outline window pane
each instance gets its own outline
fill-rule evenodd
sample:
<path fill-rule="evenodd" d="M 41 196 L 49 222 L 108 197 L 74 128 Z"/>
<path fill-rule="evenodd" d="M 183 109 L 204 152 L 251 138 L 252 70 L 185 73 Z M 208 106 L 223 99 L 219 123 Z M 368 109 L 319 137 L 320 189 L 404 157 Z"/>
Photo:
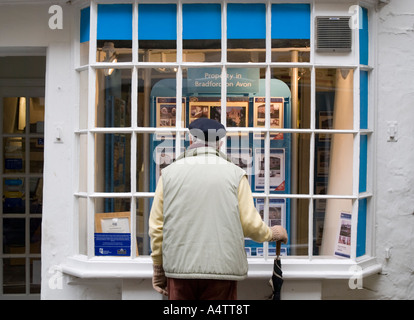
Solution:
<path fill-rule="evenodd" d="M 31 138 L 30 141 L 30 172 L 33 173 L 42 173 L 43 171 L 44 148 L 44 138 Z"/>
<path fill-rule="evenodd" d="M 96 134 L 95 137 L 96 150 L 95 155 L 95 192 L 130 192 L 130 168 L 131 136 L 130 134 Z"/>
<path fill-rule="evenodd" d="M 310 17 L 310 4 L 272 4 L 272 25 L 271 29 L 272 45 L 272 61 L 279 62 L 310 62 L 310 28 L 311 24 Z"/>
<path fill-rule="evenodd" d="M 227 46 L 228 50 L 227 55 L 227 60 L 230 62 L 265 62 L 265 50 L 266 46 L 265 42 L 266 34 L 266 9 L 265 4 L 238 4 L 230 3 L 227 7 Z"/>
<path fill-rule="evenodd" d="M 221 61 L 221 4 L 183 4 L 183 61 L 190 62 L 206 62 Z"/>
<path fill-rule="evenodd" d="M 301 255 L 308 256 L 309 236 L 309 199 L 286 199 L 291 212 L 288 222 L 290 222 L 287 227 L 288 232 L 290 240 L 289 241 L 290 244 L 288 254 L 291 255 Z M 296 237 L 292 237 L 295 233 Z"/>
<path fill-rule="evenodd" d="M 358 6 L 359 7 L 357 7 L 359 11 L 358 13 L 360 21 L 359 22 L 359 35 L 360 55 L 360 64 L 368 65 L 369 61 L 369 30 L 368 11 L 366 8 L 362 8 Z"/>
<path fill-rule="evenodd" d="M 145 255 L 150 255 L 150 239 L 148 233 L 148 221 L 152 203 L 152 199 L 148 198 L 138 198 L 136 201 L 137 206 L 136 215 L 137 213 L 136 220 L 136 229 L 137 243 L 138 251 L 140 256 Z"/>
<path fill-rule="evenodd" d="M 155 174 L 154 159 L 156 151 L 150 152 L 150 150 L 154 150 L 156 143 L 156 134 L 139 133 L 137 136 L 137 154 L 136 158 L 137 182 L 136 190 L 139 192 L 146 192 L 155 190 L 154 183 Z M 172 142 L 173 141 L 171 136 L 170 138 Z M 151 149 L 149 148 L 151 143 Z"/>
<path fill-rule="evenodd" d="M 284 97 L 285 102 L 290 108 L 291 112 L 286 112 L 286 116 L 282 127 L 293 128 L 310 128 L 311 115 L 310 111 L 311 107 L 311 86 L 310 81 L 311 71 L 307 68 L 273 68 L 271 76 L 272 77 L 271 96 L 274 97 Z M 275 126 L 275 122 L 271 123 L 271 127 Z"/>
<path fill-rule="evenodd" d="M 41 290 L 41 259 L 31 258 L 30 261 L 30 293 L 33 294 L 40 294 Z"/>
<path fill-rule="evenodd" d="M 87 129 L 88 127 L 88 96 L 89 98 L 88 88 L 89 84 L 88 83 L 89 76 L 88 75 L 88 70 L 84 70 L 79 73 L 79 125 L 79 129 Z"/>
<path fill-rule="evenodd" d="M 26 293 L 25 272 L 25 258 L 8 258 L 3 260 L 3 294 L 22 294 Z"/>
<path fill-rule="evenodd" d="M 42 212 L 43 198 L 43 178 L 30 178 L 30 213 L 37 214 L 41 214 Z"/>
<path fill-rule="evenodd" d="M 324 211 L 321 207 L 318 207 L 321 203 L 315 202 L 314 221 L 314 254 L 317 255 L 334 256 L 350 258 L 351 252 L 351 222 L 352 200 L 346 199 L 326 199 Z"/>
<path fill-rule="evenodd" d="M 96 127 L 131 127 L 131 69 L 98 69 L 96 76 L 97 88 L 96 111 Z"/>
<path fill-rule="evenodd" d="M 4 169 L 4 173 L 20 173 L 25 172 L 25 139 L 21 137 L 9 137 L 3 139 Z"/>
<path fill-rule="evenodd" d="M 26 97 L 7 97 L 3 99 L 3 133 L 23 133 L 26 127 Z"/>
<path fill-rule="evenodd" d="M 365 135 L 361 135 L 360 140 L 360 156 L 359 177 L 359 192 L 366 192 L 367 190 L 367 171 L 368 143 L 368 137 Z"/>
<path fill-rule="evenodd" d="M 368 72 L 366 71 L 360 71 L 360 129 L 368 129 Z"/>
<path fill-rule="evenodd" d="M 170 127 L 175 127 L 174 119 L 177 109 L 174 110 L 176 95 L 176 75 L 177 69 L 173 68 L 161 68 L 145 69 L 139 69 L 138 72 L 138 127 L 157 127 L 161 128 Z M 185 117 L 184 108 L 183 110 L 182 116 Z M 165 121 L 161 121 L 162 116 Z M 165 112 L 161 112 L 162 108 Z M 163 107 L 167 108 L 164 110 Z"/>
<path fill-rule="evenodd" d="M 353 129 L 353 70 L 349 69 L 316 69 L 316 120 L 315 127 L 318 129 Z"/>
<path fill-rule="evenodd" d="M 360 199 L 358 205 L 358 217 L 357 238 L 357 249 L 356 256 L 359 257 L 365 254 L 366 254 L 366 243 L 367 221 L 367 199 Z"/>
<path fill-rule="evenodd" d="M 132 61 L 132 5 L 128 4 L 98 4 L 97 31 L 97 62 L 119 62 Z"/>
<path fill-rule="evenodd" d="M 25 201 L 24 197 L 25 193 L 25 187 L 24 178 L 7 178 L 2 180 L 4 181 L 3 188 L 4 192 L 3 209 L 3 213 L 25 213 Z"/>
<path fill-rule="evenodd" d="M 78 200 L 79 220 L 79 253 L 85 255 L 87 255 L 87 232 L 88 228 L 87 215 L 87 199 L 85 198 L 79 198 Z"/>
<path fill-rule="evenodd" d="M 315 194 L 320 194 L 321 190 L 325 190 L 326 194 L 335 195 L 352 195 L 353 175 L 353 134 L 316 134 L 315 137 L 314 174 L 315 180 Z"/>
<path fill-rule="evenodd" d="M 25 254 L 25 222 L 26 222 L 24 218 L 4 218 L 3 221 L 3 253 L 8 254 Z"/>
<path fill-rule="evenodd" d="M 152 62 L 176 62 L 176 35 L 177 31 L 176 26 L 176 4 L 139 4 L 138 9 L 138 17 L 139 61 Z"/>
<path fill-rule="evenodd" d="M 84 65 L 88 63 L 89 63 L 89 44 L 90 38 L 89 40 L 90 34 L 90 7 L 89 7 L 82 9 L 80 13 L 80 65 Z"/>
<path fill-rule="evenodd" d="M 88 167 L 87 157 L 88 153 L 88 142 L 87 135 L 83 134 L 79 136 L 79 145 L 78 149 L 79 161 L 79 191 L 82 192 L 87 192 Z"/>
<path fill-rule="evenodd" d="M 37 133 L 39 134 L 44 133 L 44 124 L 45 104 L 43 96 L 38 98 L 31 98 L 29 99 L 30 117 L 30 133 Z"/>
<path fill-rule="evenodd" d="M 33 218 L 31 219 L 30 220 L 30 253 L 33 254 L 40 254 L 41 252 L 41 221 L 43 221 L 39 218 Z"/>

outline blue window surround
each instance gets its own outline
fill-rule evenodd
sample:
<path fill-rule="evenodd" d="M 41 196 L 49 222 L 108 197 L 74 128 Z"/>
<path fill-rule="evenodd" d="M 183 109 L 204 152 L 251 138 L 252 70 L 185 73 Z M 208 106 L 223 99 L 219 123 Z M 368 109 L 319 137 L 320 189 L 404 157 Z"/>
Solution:
<path fill-rule="evenodd" d="M 177 28 L 176 11 L 177 9 L 175 4 L 140 4 L 138 7 L 138 40 L 176 40 L 177 36 Z"/>
<path fill-rule="evenodd" d="M 176 4 L 138 4 L 138 39 L 143 40 L 177 40 L 177 27 Z M 248 4 L 228 3 L 227 8 L 227 39 L 266 39 L 266 9 L 265 4 Z M 273 39 L 310 39 L 310 4 L 272 4 L 272 25 L 271 30 Z M 183 4 L 183 39 L 221 39 L 221 4 Z M 98 4 L 98 17 L 97 40 L 132 40 L 132 4 Z M 90 18 L 90 7 L 81 10 L 80 27 L 80 42 L 89 41 Z"/>
<path fill-rule="evenodd" d="M 228 39 L 265 39 L 266 35 L 266 9 L 265 4 L 243 4 L 229 3 L 227 6 L 227 35 Z"/>
<path fill-rule="evenodd" d="M 272 4 L 271 33 L 271 39 L 310 39 L 310 29 L 311 23 L 310 4 Z"/>
<path fill-rule="evenodd" d="M 212 40 L 221 39 L 221 4 L 183 4 L 183 40 L 200 39 L 208 39 Z"/>

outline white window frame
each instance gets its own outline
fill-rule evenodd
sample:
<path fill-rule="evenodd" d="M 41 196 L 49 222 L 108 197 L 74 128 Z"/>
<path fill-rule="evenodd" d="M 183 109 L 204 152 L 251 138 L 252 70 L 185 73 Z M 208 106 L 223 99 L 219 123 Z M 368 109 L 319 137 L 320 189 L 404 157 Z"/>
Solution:
<path fill-rule="evenodd" d="M 381 265 L 376 262 L 374 246 L 375 240 L 374 228 L 375 222 L 373 197 L 375 192 L 372 182 L 374 175 L 373 158 L 374 151 L 375 93 L 375 43 L 376 25 L 375 0 L 360 1 L 360 5 L 369 8 L 370 34 L 370 65 L 359 65 L 359 36 L 359 32 L 353 31 L 354 63 L 344 65 L 315 63 L 315 41 L 314 37 L 315 5 L 320 0 L 263 0 L 259 1 L 229 0 L 203 1 L 222 4 L 222 35 L 221 39 L 222 61 L 215 63 L 201 63 L 183 62 L 182 35 L 182 4 L 195 2 L 190 0 L 162 1 L 156 2 L 177 4 L 177 62 L 171 63 L 138 62 L 138 3 L 155 3 L 151 1 L 126 0 L 122 3 L 133 3 L 132 61 L 127 63 L 118 63 L 116 67 L 132 69 L 131 111 L 131 128 L 95 128 L 95 94 L 96 69 L 113 67 L 113 64 L 96 62 L 97 5 L 103 3 L 114 3 L 109 0 L 93 0 L 85 5 L 90 7 L 91 16 L 90 23 L 89 65 L 79 66 L 79 32 L 75 35 L 74 44 L 75 70 L 79 72 L 88 71 L 88 129 L 75 129 L 75 138 L 78 145 L 80 135 L 86 135 L 88 147 L 87 162 L 87 192 L 78 192 L 79 180 L 75 185 L 74 197 L 75 207 L 79 209 L 79 199 L 87 199 L 87 255 L 79 254 L 79 212 L 74 212 L 74 240 L 73 253 L 62 266 L 62 272 L 81 278 L 120 278 L 148 278 L 152 276 L 152 261 L 150 256 L 135 256 L 136 248 L 135 241 L 131 241 L 131 257 L 94 257 L 94 198 L 131 198 L 131 239 L 135 239 L 136 207 L 137 198 L 153 198 L 154 192 L 136 192 L 136 168 L 131 164 L 131 192 L 123 193 L 109 193 L 95 192 L 94 185 L 95 162 L 94 150 L 95 144 L 94 137 L 95 133 L 130 133 L 132 138 L 131 143 L 131 163 L 136 164 L 136 134 L 141 133 L 153 133 L 165 131 L 165 129 L 137 127 L 137 88 L 138 68 L 149 68 L 160 67 L 177 68 L 176 86 L 176 101 L 182 101 L 182 69 L 188 67 L 205 66 L 222 68 L 222 78 L 221 95 L 226 97 L 226 67 L 247 67 L 247 63 L 226 63 L 227 49 L 226 16 L 228 3 L 264 3 L 266 7 L 266 61 L 262 63 L 249 63 L 248 67 L 266 68 L 266 97 L 270 97 L 270 83 L 271 69 L 279 67 L 296 68 L 302 67 L 311 69 L 311 127 L 307 129 L 270 129 L 270 99 L 266 99 L 265 146 L 265 157 L 269 159 L 270 135 L 272 131 L 291 133 L 306 133 L 311 135 L 310 154 L 314 154 L 315 146 L 315 133 L 327 133 L 320 129 L 315 129 L 315 69 L 320 68 L 346 68 L 354 70 L 354 128 L 349 130 L 336 130 L 330 129 L 328 133 L 353 134 L 353 188 L 352 195 L 313 195 L 313 179 L 314 157 L 310 159 L 310 194 L 270 194 L 269 189 L 269 176 L 266 180 L 264 193 L 253 193 L 255 198 L 264 198 L 267 203 L 269 199 L 280 198 L 309 199 L 308 256 L 283 256 L 284 279 L 348 279 L 355 275 L 354 266 L 358 266 L 358 274 L 362 277 L 377 273 L 381 270 Z M 280 63 L 271 61 L 271 37 L 269 25 L 271 20 L 271 6 L 275 3 L 311 3 L 311 44 L 310 63 Z M 312 256 L 313 230 L 313 201 L 319 199 L 331 199 L 352 199 L 352 234 L 351 259 L 346 259 Z M 359 129 L 360 112 L 359 107 L 359 78 L 360 70 L 369 71 L 369 129 L 363 130 Z M 366 254 L 356 258 L 358 200 L 368 198 L 367 212 Z M 367 192 L 359 194 L 359 151 L 361 134 L 368 134 Z M 268 278 L 274 259 L 266 254 L 263 258 L 249 258 L 249 277 Z M 180 153 L 181 146 L 180 136 L 188 129 L 180 127 L 182 122 L 177 121 L 176 134 L 176 155 Z M 177 104 L 176 119 L 181 119 L 181 104 Z M 268 206 L 265 206 L 265 219 L 268 215 Z M 75 172 L 79 172 L 79 164 L 75 164 Z M 222 122 L 225 123 L 225 112 L 222 112 Z M 269 160 L 264 164 L 269 171 Z M 225 98 L 221 107 L 226 108 Z M 350 3 L 342 0 L 334 2 Z M 246 128 L 250 133 L 253 128 Z"/>

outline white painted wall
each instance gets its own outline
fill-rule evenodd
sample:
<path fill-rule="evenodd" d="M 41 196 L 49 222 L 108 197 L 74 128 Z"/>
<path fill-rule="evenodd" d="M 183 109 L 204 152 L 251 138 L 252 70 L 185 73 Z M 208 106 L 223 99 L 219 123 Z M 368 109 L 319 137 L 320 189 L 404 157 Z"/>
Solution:
<path fill-rule="evenodd" d="M 350 290 L 346 280 L 325 280 L 321 282 L 286 281 L 284 288 L 285 297 L 291 298 L 360 299 L 414 299 L 414 221 L 414 198 L 413 193 L 414 181 L 414 82 L 411 77 L 414 72 L 414 2 L 410 0 L 393 0 L 379 11 L 377 44 L 378 50 L 376 113 L 375 173 L 374 182 L 375 191 L 376 253 L 379 262 L 383 264 L 382 275 L 374 275 L 363 280 L 364 290 Z M 74 111 L 78 104 L 76 88 L 76 73 L 73 69 L 72 35 L 78 30 L 73 22 L 74 8 L 63 4 L 64 21 L 63 30 L 49 30 L 48 25 L 48 6 L 2 6 L 0 12 L 0 47 L 47 47 L 45 146 L 44 200 L 42 242 L 42 299 L 99 299 L 162 298 L 151 289 L 151 280 L 92 279 L 84 280 L 60 274 L 54 267 L 62 264 L 73 252 L 73 215 L 74 209 L 72 172 L 75 162 L 74 155 Z M 239 298 L 263 299 L 267 291 L 267 280 L 247 280 L 239 285 Z M 387 142 L 387 121 L 398 121 L 397 142 Z M 55 125 L 63 125 L 63 143 L 54 143 Z M 386 248 L 390 248 L 390 259 L 385 259 Z"/>

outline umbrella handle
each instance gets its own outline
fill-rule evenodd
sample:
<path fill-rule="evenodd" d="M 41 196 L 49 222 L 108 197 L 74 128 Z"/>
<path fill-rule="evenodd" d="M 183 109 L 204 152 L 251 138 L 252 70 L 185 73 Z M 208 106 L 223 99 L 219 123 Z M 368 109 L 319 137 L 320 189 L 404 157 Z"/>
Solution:
<path fill-rule="evenodd" d="M 281 246 L 281 241 L 277 241 L 276 244 L 276 255 L 279 256 L 280 256 Z"/>

